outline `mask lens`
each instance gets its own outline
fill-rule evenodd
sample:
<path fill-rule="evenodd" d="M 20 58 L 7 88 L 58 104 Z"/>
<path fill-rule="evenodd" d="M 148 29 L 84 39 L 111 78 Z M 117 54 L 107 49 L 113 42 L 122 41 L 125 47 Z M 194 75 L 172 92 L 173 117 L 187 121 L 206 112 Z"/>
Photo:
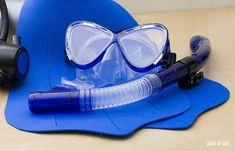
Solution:
<path fill-rule="evenodd" d="M 78 25 L 76 26 L 72 26 L 68 28 L 70 28 L 67 32 L 67 39 L 66 37 L 67 43 L 67 49 L 66 49 L 69 59 L 73 61 L 75 63 L 79 65 L 86 65 L 91 63 L 96 60 L 109 45 L 112 41 L 113 36 L 112 33 L 106 30 L 98 29 L 94 27 L 91 27 L 83 25 Z"/>
<path fill-rule="evenodd" d="M 128 61 L 134 66 L 138 68 L 145 68 L 151 65 L 152 64 L 157 64 L 158 61 L 162 58 L 167 38 L 167 32 L 165 29 L 159 28 L 155 27 L 157 28 L 144 29 L 136 31 L 132 31 L 131 33 L 125 35 L 120 38 L 120 44 L 123 49 L 123 52 Z"/>

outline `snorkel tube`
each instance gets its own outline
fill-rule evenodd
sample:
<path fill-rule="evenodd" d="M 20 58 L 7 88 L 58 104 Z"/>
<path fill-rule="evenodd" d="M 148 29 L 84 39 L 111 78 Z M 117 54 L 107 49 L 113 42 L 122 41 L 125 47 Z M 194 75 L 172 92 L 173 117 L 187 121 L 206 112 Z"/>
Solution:
<path fill-rule="evenodd" d="M 153 74 L 148 74 L 141 78 L 134 81 L 119 85 L 110 87 L 88 89 L 86 90 L 81 90 L 66 92 L 42 92 L 30 93 L 28 102 L 30 110 L 37 113 L 55 111 L 71 110 L 84 111 L 88 111 L 109 108 L 116 107 L 133 103 L 158 93 L 165 88 L 175 83 L 179 83 L 179 87 L 187 89 L 192 87 L 198 83 L 203 77 L 203 73 L 199 72 L 206 62 L 210 54 L 211 50 L 210 42 L 208 38 L 201 36 L 196 36 L 191 39 L 190 45 L 193 54 L 189 57 L 183 58 L 167 69 L 159 73 Z"/>

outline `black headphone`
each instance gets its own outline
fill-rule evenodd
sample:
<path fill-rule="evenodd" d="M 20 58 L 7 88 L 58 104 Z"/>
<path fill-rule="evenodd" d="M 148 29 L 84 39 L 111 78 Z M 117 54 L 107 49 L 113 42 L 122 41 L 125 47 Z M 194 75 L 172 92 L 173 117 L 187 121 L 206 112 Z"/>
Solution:
<path fill-rule="evenodd" d="M 5 0 L 0 0 L 1 23 L 0 36 L 0 85 L 1 85 L 14 82 L 21 81 L 25 78 L 28 72 L 29 68 L 29 56 L 27 50 L 23 47 L 21 46 L 20 37 L 19 37 L 15 35 L 12 37 L 12 42 L 10 43 L 6 42 L 7 40 L 9 28 L 9 22 L 8 11 Z"/>

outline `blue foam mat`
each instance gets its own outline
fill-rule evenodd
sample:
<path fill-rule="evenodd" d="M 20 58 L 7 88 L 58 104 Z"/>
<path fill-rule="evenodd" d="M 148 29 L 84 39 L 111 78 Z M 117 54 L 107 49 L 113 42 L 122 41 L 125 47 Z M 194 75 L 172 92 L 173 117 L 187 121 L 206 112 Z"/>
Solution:
<path fill-rule="evenodd" d="M 145 126 L 145 128 L 151 128 L 156 129 L 154 128 L 163 129 L 186 129 L 191 127 L 195 122 L 199 116 L 203 114 L 203 113 L 221 105 L 227 101 L 229 99 L 230 93 L 224 86 L 216 82 L 206 79 L 204 79 L 201 83 L 190 90 L 181 90 L 190 98 L 192 106 L 189 110 L 175 117 L 156 122 Z"/>
<path fill-rule="evenodd" d="M 219 105 L 228 98 L 223 96 L 228 95 L 225 88 L 208 80 L 204 80 L 201 85 L 188 92 L 178 89 L 176 85 L 171 87 L 159 95 L 138 103 L 118 108 L 87 113 L 76 113 L 72 112 L 52 114 L 36 115 L 29 112 L 27 102 L 27 97 L 29 92 L 37 90 L 47 90 L 59 83 L 61 76 L 64 76 L 73 79 L 75 75 L 74 69 L 69 65 L 64 63 L 63 53 L 64 43 L 64 37 L 65 31 L 69 23 L 78 20 L 87 20 L 95 22 L 116 31 L 137 25 L 133 18 L 118 5 L 110 0 L 104 0 L 100 1 L 94 5 L 86 1 L 78 0 L 67 3 L 61 0 L 52 0 L 48 1 L 40 0 L 36 1 L 30 0 L 26 0 L 19 22 L 18 33 L 22 38 L 22 42 L 29 50 L 31 61 L 31 65 L 29 75 L 25 82 L 21 85 L 15 86 L 11 88 L 5 112 L 6 118 L 9 124 L 21 130 L 33 132 L 73 131 L 84 131 L 119 136 L 125 136 L 131 134 L 136 130 L 146 124 L 161 120 L 159 126 L 157 123 L 146 126 L 150 128 L 180 128 L 189 126 L 195 121 L 190 119 L 181 120 L 185 114 L 192 119 L 196 119 L 199 114 L 208 108 Z M 213 90 L 222 90 L 218 93 L 211 98 L 211 94 L 207 95 L 202 87 L 209 87 Z M 195 102 L 204 98 L 210 100 L 210 105 L 204 103 L 195 105 Z M 189 97 L 193 104 L 192 110 L 188 110 L 191 106 Z M 95 10 L 99 7 L 107 11 Z M 201 93 L 202 97 L 194 96 Z M 173 117 L 174 120 L 170 121 L 169 117 Z M 174 117 L 179 114 L 181 118 Z M 57 11 L 62 9 L 63 12 Z M 57 5 L 53 5 L 56 1 Z M 94 10 L 90 12 L 86 10 Z"/>
<path fill-rule="evenodd" d="M 187 96 L 174 86 L 168 89 L 159 95 L 147 99 L 141 102 L 118 108 L 96 111 L 88 113 L 81 113 L 71 112 L 43 114 L 39 115 L 31 113 L 28 108 L 27 100 L 29 92 L 40 90 L 47 90 L 59 83 L 61 76 L 73 79 L 75 76 L 75 71 L 72 66 L 64 62 L 65 33 L 66 29 L 71 22 L 79 20 L 87 20 L 95 22 L 116 31 L 122 30 L 137 24 L 125 10 L 111 0 L 103 0 L 98 3 L 91 3 L 99 1 L 92 0 L 88 1 L 78 0 L 70 2 L 59 0 L 52 0 L 48 1 L 40 0 L 36 1 L 30 0 L 26 0 L 22 10 L 18 25 L 17 34 L 21 36 L 23 45 L 28 48 L 31 64 L 27 79 L 20 85 L 16 85 L 11 88 L 5 112 L 6 119 L 8 123 L 18 129 L 31 132 L 75 131 L 84 131 L 119 136 L 124 136 L 129 135 L 146 124 L 152 122 L 177 115 L 189 109 L 191 105 Z M 104 8 L 106 11 L 102 11 Z"/>
<path fill-rule="evenodd" d="M 157 96 L 151 97 L 140 102 L 125 106 L 111 109 L 102 110 L 90 112 L 68 112 L 40 114 L 35 114 L 31 113 L 28 109 L 27 100 L 27 93 L 36 89 L 21 89 L 21 91 L 18 89 L 11 89 L 10 95 L 7 104 L 5 112 L 6 118 L 8 123 L 16 128 L 24 131 L 35 132 L 44 132 L 67 131 L 78 131 L 93 132 L 103 134 L 118 136 L 126 136 L 131 134 L 135 131 L 140 128 L 144 125 L 152 122 L 177 115 L 189 109 L 190 105 L 191 105 L 189 100 L 186 95 L 179 90 L 175 84 L 161 93 Z"/>

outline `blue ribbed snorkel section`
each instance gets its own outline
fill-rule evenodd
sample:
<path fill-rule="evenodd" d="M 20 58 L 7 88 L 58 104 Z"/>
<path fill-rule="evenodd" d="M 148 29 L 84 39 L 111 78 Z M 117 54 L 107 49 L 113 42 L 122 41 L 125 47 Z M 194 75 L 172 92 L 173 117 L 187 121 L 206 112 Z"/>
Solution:
<path fill-rule="evenodd" d="M 211 47 L 210 40 L 209 39 L 203 36 L 194 36 L 190 41 L 190 47 L 193 54 L 191 56 L 199 65 L 201 69 L 204 65 L 205 65 L 209 57 L 212 50 L 211 51 Z"/>

